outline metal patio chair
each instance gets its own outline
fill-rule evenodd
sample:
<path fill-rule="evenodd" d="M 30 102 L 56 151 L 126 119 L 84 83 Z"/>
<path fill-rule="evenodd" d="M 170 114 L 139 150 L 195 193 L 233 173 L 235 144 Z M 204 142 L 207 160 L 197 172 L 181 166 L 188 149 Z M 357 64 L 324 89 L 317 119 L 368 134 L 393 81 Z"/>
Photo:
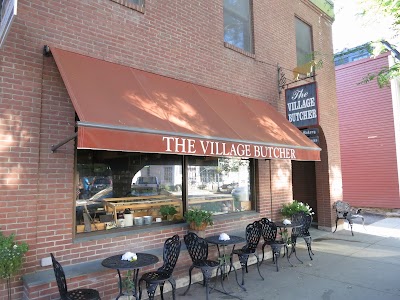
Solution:
<path fill-rule="evenodd" d="M 152 300 L 154 299 L 155 293 L 157 286 L 160 286 L 160 291 L 161 299 L 164 300 L 163 293 L 164 283 L 168 280 L 172 287 L 172 296 L 174 300 L 175 298 L 176 283 L 172 275 L 173 271 L 177 262 L 180 253 L 181 247 L 181 243 L 180 239 L 178 235 L 174 235 L 173 237 L 167 239 L 164 244 L 163 253 L 163 266 L 157 269 L 157 271 L 150 272 L 144 273 L 141 277 L 139 281 L 139 300 L 140 300 L 142 296 L 142 292 L 141 283 L 144 282 L 146 283 L 146 287 L 149 299 Z"/>
<path fill-rule="evenodd" d="M 349 223 L 351 230 L 352 236 L 354 236 L 353 229 L 353 220 L 358 218 L 362 219 L 362 223 L 365 230 L 364 222 L 364 218 L 361 214 L 360 216 L 361 209 L 352 208 L 349 203 L 342 201 L 336 201 L 333 205 L 333 207 L 336 211 L 336 224 L 335 229 L 332 233 L 336 232 L 337 228 L 338 220 L 342 219 L 347 221 Z"/>
<path fill-rule="evenodd" d="M 76 289 L 68 291 L 67 287 L 66 278 L 64 271 L 60 263 L 57 261 L 52 253 L 50 253 L 52 261 L 54 271 L 59 291 L 61 300 L 99 300 L 101 299 L 98 291 L 93 289 Z"/>
<path fill-rule="evenodd" d="M 291 237 L 291 250 L 289 258 L 293 252 L 296 258 L 302 263 L 304 263 L 297 257 L 296 250 L 297 238 L 303 238 L 306 243 L 309 256 L 311 260 L 313 260 L 312 255 L 314 255 L 311 248 L 312 238 L 309 232 L 310 227 L 312 222 L 312 215 L 304 212 L 299 212 L 292 215 L 291 220 L 292 224 L 300 224 L 303 226 L 294 227 L 292 228 Z"/>
<path fill-rule="evenodd" d="M 232 251 L 232 255 L 237 254 L 242 268 L 242 281 L 241 285 L 244 286 L 244 279 L 245 273 L 248 273 L 248 265 L 247 265 L 250 255 L 254 255 L 258 261 L 256 265 L 259 274 L 263 281 L 264 279 L 260 272 L 259 268 L 259 264 L 260 264 L 257 252 L 257 248 L 261 235 L 261 226 L 259 221 L 256 221 L 247 225 L 246 230 L 246 245 L 240 249 L 236 249 Z M 231 255 L 231 259 L 233 258 Z"/>
<path fill-rule="evenodd" d="M 275 223 L 271 221 L 267 218 L 262 218 L 260 221 L 261 230 L 261 234 L 264 240 L 262 247 L 262 259 L 260 265 L 264 262 L 265 248 L 268 244 L 271 248 L 273 261 L 276 265 L 276 270 L 279 271 L 278 260 L 280 256 L 282 247 L 287 247 L 287 243 L 282 240 L 276 240 L 278 228 Z M 291 266 L 294 266 L 289 262 L 289 257 L 290 256 L 286 255 L 288 261 Z"/>
<path fill-rule="evenodd" d="M 211 260 L 208 259 L 208 244 L 206 240 L 197 236 L 194 232 L 190 232 L 184 236 L 184 241 L 186 245 L 187 249 L 192 261 L 192 264 L 189 270 L 189 284 L 186 290 L 182 295 L 186 295 L 189 290 L 191 286 L 191 275 L 194 268 L 199 268 L 203 275 L 203 284 L 206 288 L 206 299 L 209 300 L 209 284 L 213 271 L 217 269 L 217 279 L 218 277 L 218 271 L 222 272 L 221 266 L 219 261 Z M 223 280 L 221 280 L 221 284 L 223 289 Z"/>

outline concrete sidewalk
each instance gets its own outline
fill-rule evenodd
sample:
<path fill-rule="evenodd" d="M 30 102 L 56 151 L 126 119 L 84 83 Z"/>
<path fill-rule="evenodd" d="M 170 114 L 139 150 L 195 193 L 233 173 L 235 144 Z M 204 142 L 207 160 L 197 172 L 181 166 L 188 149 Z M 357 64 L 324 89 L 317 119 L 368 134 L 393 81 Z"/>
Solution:
<path fill-rule="evenodd" d="M 228 280 L 224 282 L 227 290 L 234 292 L 233 295 L 242 299 L 260 300 L 269 299 L 353 299 L 400 299 L 400 218 L 386 218 L 365 226 L 354 224 L 353 229 L 355 235 L 354 238 L 345 223 L 344 230 L 333 233 L 312 229 L 314 260 L 310 260 L 302 238 L 298 243 L 298 257 L 305 262 L 301 265 L 294 256 L 290 257 L 294 267 L 290 267 L 285 257 L 280 259 L 280 269 L 278 273 L 270 258 L 259 267 L 265 280 L 261 279 L 254 264 L 249 267 L 249 272 L 245 276 L 246 293 L 236 285 L 234 274 L 231 274 Z M 182 296 L 185 288 L 178 289 L 176 299 L 206 299 L 205 288 L 198 284 L 193 284 L 187 296 Z M 233 299 L 235 298 L 213 291 L 210 295 L 210 299 Z M 172 299 L 170 292 L 164 299 Z M 241 270 L 238 270 L 239 281 L 241 277 Z"/>

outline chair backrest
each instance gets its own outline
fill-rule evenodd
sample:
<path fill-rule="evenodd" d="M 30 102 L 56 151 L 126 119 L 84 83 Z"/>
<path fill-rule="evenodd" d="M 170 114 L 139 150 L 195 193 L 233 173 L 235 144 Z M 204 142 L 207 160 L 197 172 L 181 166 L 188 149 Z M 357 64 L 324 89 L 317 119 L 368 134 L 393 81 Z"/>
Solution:
<path fill-rule="evenodd" d="M 298 212 L 294 214 L 293 213 L 291 220 L 292 224 L 298 224 L 303 226 L 297 227 L 293 227 L 292 230 L 292 235 L 302 236 L 306 236 L 310 235 L 309 233 L 309 229 L 311 225 L 312 221 L 312 215 L 304 212 Z"/>
<path fill-rule="evenodd" d="M 207 241 L 202 238 L 198 237 L 195 233 L 191 232 L 188 232 L 184 237 L 184 241 L 190 256 L 192 260 L 192 262 L 201 261 L 207 260 L 208 256 L 208 245 Z"/>
<path fill-rule="evenodd" d="M 54 272 L 56 279 L 61 299 L 65 299 L 67 296 L 67 286 L 65 274 L 63 269 L 60 263 L 57 261 L 52 253 L 50 253 L 52 261 Z"/>
<path fill-rule="evenodd" d="M 261 232 L 261 234 L 265 242 L 272 242 L 276 240 L 277 232 L 277 226 L 273 222 L 266 218 L 262 218 L 259 222 L 260 222 Z"/>
<path fill-rule="evenodd" d="M 241 249 L 244 249 L 250 252 L 255 252 L 256 249 L 258 245 L 261 235 L 261 228 L 259 220 L 254 222 L 246 226 L 246 245 Z"/>
<path fill-rule="evenodd" d="M 340 218 L 344 218 L 350 213 L 351 209 L 351 207 L 349 203 L 342 201 L 339 200 L 339 201 L 334 202 L 333 207 L 336 211 L 337 217 Z"/>
<path fill-rule="evenodd" d="M 163 255 L 163 266 L 158 269 L 158 271 L 162 271 L 170 276 L 172 273 L 174 269 L 178 259 L 180 253 L 181 247 L 181 243 L 180 239 L 178 235 L 174 235 L 173 237 L 167 239 L 164 244 Z"/>

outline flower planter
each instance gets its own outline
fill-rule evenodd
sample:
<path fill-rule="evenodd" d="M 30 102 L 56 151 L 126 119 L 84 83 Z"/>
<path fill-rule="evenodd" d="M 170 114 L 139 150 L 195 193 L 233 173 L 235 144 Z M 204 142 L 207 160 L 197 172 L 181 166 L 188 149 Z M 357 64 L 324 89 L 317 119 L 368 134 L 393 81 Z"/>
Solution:
<path fill-rule="evenodd" d="M 189 225 L 189 228 L 196 231 L 204 231 L 206 229 L 207 225 L 207 223 L 203 223 L 199 226 L 197 226 L 195 222 L 191 222 Z"/>

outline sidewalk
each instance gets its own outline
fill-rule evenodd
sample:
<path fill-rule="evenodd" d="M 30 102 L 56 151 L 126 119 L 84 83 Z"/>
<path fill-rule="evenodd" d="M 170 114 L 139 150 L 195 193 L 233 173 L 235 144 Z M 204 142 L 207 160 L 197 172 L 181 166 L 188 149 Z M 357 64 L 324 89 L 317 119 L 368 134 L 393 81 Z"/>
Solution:
<path fill-rule="evenodd" d="M 280 269 L 277 273 L 271 259 L 264 261 L 260 268 L 262 275 L 266 280 L 262 281 L 256 269 L 255 265 L 249 266 L 249 272 L 245 276 L 246 293 L 237 286 L 233 273 L 225 283 L 227 291 L 233 291 L 235 296 L 245 299 L 255 300 L 274 299 L 321 299 L 325 300 L 344 299 L 400 299 L 400 218 L 385 218 L 364 227 L 354 223 L 353 230 L 355 234 L 354 238 L 345 223 L 345 230 L 332 233 L 311 229 L 313 240 L 312 248 L 315 254 L 312 262 L 308 256 L 304 241 L 300 239 L 298 243 L 298 257 L 305 262 L 301 265 L 294 256 L 290 257 L 294 267 L 290 267 L 285 257 L 280 259 Z M 187 296 L 182 296 L 185 288 L 178 289 L 176 299 L 188 299 L 195 300 L 206 299 L 205 288 L 198 284 L 193 284 Z M 210 295 L 210 299 L 235 299 L 229 296 L 213 291 Z M 164 299 L 172 299 L 170 292 Z M 241 269 L 238 273 L 239 281 L 241 277 Z"/>

